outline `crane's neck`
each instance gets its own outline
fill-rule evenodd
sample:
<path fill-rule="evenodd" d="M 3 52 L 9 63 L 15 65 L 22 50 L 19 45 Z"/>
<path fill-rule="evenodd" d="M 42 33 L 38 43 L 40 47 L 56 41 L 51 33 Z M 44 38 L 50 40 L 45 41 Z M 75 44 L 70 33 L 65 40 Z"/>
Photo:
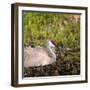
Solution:
<path fill-rule="evenodd" d="M 48 51 L 49 56 L 51 56 L 55 61 L 56 59 L 56 55 L 49 45 L 46 46 L 46 47 Z"/>

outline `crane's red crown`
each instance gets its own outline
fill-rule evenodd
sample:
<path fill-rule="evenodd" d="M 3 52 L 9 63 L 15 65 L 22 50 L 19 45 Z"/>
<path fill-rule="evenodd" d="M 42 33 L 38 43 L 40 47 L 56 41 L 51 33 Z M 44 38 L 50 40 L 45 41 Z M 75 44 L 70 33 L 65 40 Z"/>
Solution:
<path fill-rule="evenodd" d="M 53 40 L 51 40 L 52 44 L 54 44 L 56 46 L 57 45 L 55 41 Z"/>

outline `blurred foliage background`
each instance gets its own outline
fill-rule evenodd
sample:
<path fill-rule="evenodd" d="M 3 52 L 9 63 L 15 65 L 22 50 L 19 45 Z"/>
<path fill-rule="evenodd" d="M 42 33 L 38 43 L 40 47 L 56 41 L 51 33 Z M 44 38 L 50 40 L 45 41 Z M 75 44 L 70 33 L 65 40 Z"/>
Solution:
<path fill-rule="evenodd" d="M 23 21 L 24 27 L 24 47 L 29 46 L 33 44 L 35 47 L 38 46 L 44 46 L 47 39 L 55 40 L 58 46 L 62 46 L 66 48 L 73 48 L 80 49 L 80 15 L 72 14 L 59 13 L 45 12 L 23 12 L 23 19 L 24 23 Z"/>

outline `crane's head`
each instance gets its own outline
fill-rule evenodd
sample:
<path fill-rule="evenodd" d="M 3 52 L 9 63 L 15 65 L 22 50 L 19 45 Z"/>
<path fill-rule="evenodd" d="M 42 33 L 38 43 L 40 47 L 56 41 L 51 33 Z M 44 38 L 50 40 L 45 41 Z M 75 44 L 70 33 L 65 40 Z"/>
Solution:
<path fill-rule="evenodd" d="M 51 47 L 52 48 L 56 47 L 57 44 L 56 43 L 54 40 L 47 40 L 47 46 Z"/>
<path fill-rule="evenodd" d="M 51 42 L 54 46 L 55 48 L 57 46 L 56 42 L 54 40 L 50 40 Z"/>

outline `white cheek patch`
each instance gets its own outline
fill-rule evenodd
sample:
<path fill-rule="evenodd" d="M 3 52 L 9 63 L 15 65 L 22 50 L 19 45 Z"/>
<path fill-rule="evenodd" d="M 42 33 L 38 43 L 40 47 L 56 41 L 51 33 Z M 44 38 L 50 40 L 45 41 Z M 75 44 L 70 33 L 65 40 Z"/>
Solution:
<path fill-rule="evenodd" d="M 48 43 L 50 47 L 55 47 L 55 46 L 49 39 L 49 42 Z"/>

